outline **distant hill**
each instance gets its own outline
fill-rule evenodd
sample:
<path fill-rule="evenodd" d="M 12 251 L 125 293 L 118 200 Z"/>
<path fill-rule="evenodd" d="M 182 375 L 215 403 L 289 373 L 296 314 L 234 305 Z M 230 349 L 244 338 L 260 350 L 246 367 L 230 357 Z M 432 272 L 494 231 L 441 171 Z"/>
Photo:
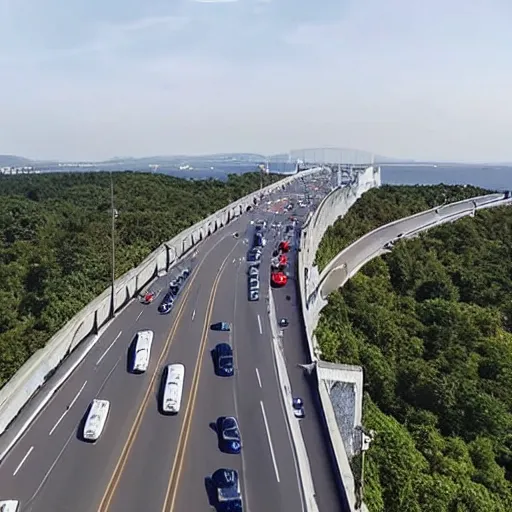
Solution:
<path fill-rule="evenodd" d="M 20 167 L 32 165 L 35 163 L 31 160 L 26 158 L 13 155 L 0 155 L 0 167 Z"/>

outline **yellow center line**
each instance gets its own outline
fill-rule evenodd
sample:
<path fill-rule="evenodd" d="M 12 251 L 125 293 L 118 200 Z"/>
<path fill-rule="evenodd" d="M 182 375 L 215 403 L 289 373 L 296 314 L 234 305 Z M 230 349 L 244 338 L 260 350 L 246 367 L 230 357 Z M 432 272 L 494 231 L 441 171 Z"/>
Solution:
<path fill-rule="evenodd" d="M 98 508 L 98 512 L 106 512 L 109 508 L 118 486 L 133 445 L 141 426 L 143 418 L 149 402 L 155 382 L 159 372 L 155 371 L 151 378 L 147 389 L 140 406 L 112 475 Z M 168 353 L 184 312 L 185 306 L 193 284 L 199 274 L 199 271 L 207 259 L 208 255 L 227 237 L 225 236 L 215 243 L 206 253 L 192 274 L 182 297 L 180 306 L 173 326 L 167 338 L 162 351 L 157 362 L 157 371 L 161 366 L 163 361 Z M 222 267 L 217 275 L 216 280 L 222 269 Z"/>
<path fill-rule="evenodd" d="M 173 464 L 162 510 L 172 512 L 174 508 L 181 475 L 194 412 L 202 366 L 204 352 L 207 344 L 208 332 L 208 327 L 210 323 L 217 289 L 228 259 L 236 248 L 239 242 L 237 242 L 224 260 L 216 277 L 210 296 L 204 323 L 202 337 L 197 360 L 194 372 L 190 397 L 186 408 L 185 417 L 179 439 L 175 458 Z"/>

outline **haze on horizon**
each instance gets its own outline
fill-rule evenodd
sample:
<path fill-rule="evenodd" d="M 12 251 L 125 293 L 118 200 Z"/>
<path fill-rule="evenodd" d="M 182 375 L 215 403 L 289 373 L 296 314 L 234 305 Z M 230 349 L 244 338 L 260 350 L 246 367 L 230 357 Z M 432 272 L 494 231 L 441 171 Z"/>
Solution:
<path fill-rule="evenodd" d="M 512 103 L 509 98 L 512 71 L 507 64 L 512 41 L 509 26 L 512 19 L 512 4 L 503 0 L 453 0 L 449 2 L 410 0 L 200 0 L 112 0 L 104 3 L 97 0 L 0 0 L 0 66 L 2 79 L 0 83 L 0 152 L 41 159 L 102 160 L 118 155 L 195 154 L 226 152 L 276 153 L 294 148 L 332 146 L 359 148 L 392 157 L 452 161 L 512 161 Z"/>

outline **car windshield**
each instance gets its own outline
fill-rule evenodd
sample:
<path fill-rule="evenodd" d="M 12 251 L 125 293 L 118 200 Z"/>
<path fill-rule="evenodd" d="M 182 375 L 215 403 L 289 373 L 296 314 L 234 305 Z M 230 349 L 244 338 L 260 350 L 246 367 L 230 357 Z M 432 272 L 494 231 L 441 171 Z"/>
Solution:
<path fill-rule="evenodd" d="M 219 359 L 219 364 L 221 367 L 228 368 L 233 366 L 233 357 L 231 356 L 221 356 Z"/>
<path fill-rule="evenodd" d="M 232 425 L 229 425 L 228 427 L 223 430 L 223 436 L 225 439 L 232 440 L 239 440 L 240 436 L 239 431 L 237 427 Z"/>

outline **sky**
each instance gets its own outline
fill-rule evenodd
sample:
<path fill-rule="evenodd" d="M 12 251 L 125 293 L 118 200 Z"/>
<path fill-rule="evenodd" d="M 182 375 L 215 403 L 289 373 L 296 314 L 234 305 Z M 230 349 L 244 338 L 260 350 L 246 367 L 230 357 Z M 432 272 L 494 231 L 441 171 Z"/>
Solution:
<path fill-rule="evenodd" d="M 512 161 L 512 31 L 512 2 L 506 0 L 241 0 L 0 0 L 0 154 L 13 154 L 31 158 L 73 160 L 101 160 L 112 157 L 233 152 L 277 153 L 299 148 L 337 147 L 362 149 L 390 157 L 478 162 Z"/>

